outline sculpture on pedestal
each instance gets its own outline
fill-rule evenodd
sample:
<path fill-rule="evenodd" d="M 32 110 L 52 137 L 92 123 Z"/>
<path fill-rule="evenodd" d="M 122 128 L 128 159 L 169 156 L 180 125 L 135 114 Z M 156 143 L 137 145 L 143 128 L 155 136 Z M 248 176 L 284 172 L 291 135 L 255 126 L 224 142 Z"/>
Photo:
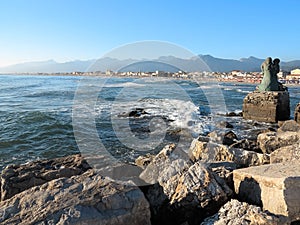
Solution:
<path fill-rule="evenodd" d="M 286 89 L 278 80 L 277 74 L 280 70 L 280 68 L 279 64 L 280 60 L 277 58 L 272 61 L 272 59 L 273 58 L 269 57 L 262 63 L 261 68 L 261 69 L 263 73 L 263 78 L 260 85 L 258 85 L 257 89 L 260 91 L 285 91 Z"/>

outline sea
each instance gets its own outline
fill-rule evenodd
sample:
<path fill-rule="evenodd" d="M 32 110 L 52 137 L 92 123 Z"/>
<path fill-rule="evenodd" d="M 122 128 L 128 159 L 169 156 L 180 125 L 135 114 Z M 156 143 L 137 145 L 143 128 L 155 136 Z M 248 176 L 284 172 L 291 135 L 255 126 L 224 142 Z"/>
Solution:
<path fill-rule="evenodd" d="M 205 135 L 216 129 L 228 129 L 219 125 L 225 121 L 231 123 L 234 127 L 229 129 L 236 133 L 239 138 L 247 138 L 251 130 L 258 128 L 262 129 L 275 125 L 244 120 L 238 116 L 226 116 L 230 112 L 237 114 L 242 111 L 242 105 L 244 97 L 255 89 L 256 84 L 234 83 L 221 83 L 196 79 L 145 78 L 121 77 L 48 76 L 38 75 L 0 75 L 0 170 L 10 164 L 22 164 L 41 159 L 49 159 L 78 153 L 85 154 L 108 154 L 118 160 L 131 163 L 140 155 L 157 153 L 167 143 L 175 143 L 187 152 L 192 139 L 201 135 Z M 292 119 L 296 104 L 300 102 L 300 86 L 289 86 L 291 117 Z"/>

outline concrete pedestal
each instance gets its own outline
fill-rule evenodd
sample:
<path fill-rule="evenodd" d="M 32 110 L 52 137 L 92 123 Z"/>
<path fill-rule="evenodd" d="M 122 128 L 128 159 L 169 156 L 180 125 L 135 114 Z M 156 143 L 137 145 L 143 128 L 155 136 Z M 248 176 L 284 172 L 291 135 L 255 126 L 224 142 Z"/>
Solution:
<path fill-rule="evenodd" d="M 289 92 L 285 91 L 267 91 L 263 92 L 255 91 L 250 93 L 244 98 L 243 105 L 243 118 L 246 119 L 254 120 L 262 122 L 276 122 L 290 119 L 290 107 Z"/>

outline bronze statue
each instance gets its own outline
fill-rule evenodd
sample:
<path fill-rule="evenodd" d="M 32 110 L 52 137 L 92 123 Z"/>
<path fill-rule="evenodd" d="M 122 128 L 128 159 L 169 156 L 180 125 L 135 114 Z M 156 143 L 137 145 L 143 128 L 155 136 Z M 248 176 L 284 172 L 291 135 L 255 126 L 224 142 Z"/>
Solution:
<path fill-rule="evenodd" d="M 281 61 L 277 58 L 272 62 L 272 58 L 270 57 L 269 57 L 262 63 L 261 68 L 261 69 L 263 73 L 263 78 L 260 85 L 258 85 L 257 89 L 260 91 L 279 91 L 281 88 L 282 84 L 278 82 L 278 79 L 277 74 L 280 70 L 279 62 Z"/>

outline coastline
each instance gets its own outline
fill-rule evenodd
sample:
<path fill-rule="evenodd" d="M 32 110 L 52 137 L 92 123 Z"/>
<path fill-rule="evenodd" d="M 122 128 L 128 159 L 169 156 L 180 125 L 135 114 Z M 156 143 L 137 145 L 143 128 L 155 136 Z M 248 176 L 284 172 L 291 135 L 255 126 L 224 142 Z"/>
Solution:
<path fill-rule="evenodd" d="M 258 85 L 261 83 L 259 82 L 253 82 L 245 80 L 246 81 L 241 81 L 224 79 L 220 79 L 216 77 L 203 77 L 195 75 L 187 77 L 159 76 L 144 76 L 146 75 L 141 76 L 123 75 L 113 74 L 109 75 L 102 73 L 101 74 L 97 73 L 78 74 L 68 73 L 0 73 L 0 76 L 50 76 L 57 77 L 62 76 L 62 77 L 66 76 L 75 77 L 89 77 L 110 78 L 124 78 L 141 79 L 146 78 L 161 79 L 182 80 L 191 80 L 195 79 L 199 81 L 215 82 L 222 83 L 242 84 L 251 85 Z M 296 87 L 300 86 L 300 83 L 285 83 L 284 86 L 291 87 Z"/>

